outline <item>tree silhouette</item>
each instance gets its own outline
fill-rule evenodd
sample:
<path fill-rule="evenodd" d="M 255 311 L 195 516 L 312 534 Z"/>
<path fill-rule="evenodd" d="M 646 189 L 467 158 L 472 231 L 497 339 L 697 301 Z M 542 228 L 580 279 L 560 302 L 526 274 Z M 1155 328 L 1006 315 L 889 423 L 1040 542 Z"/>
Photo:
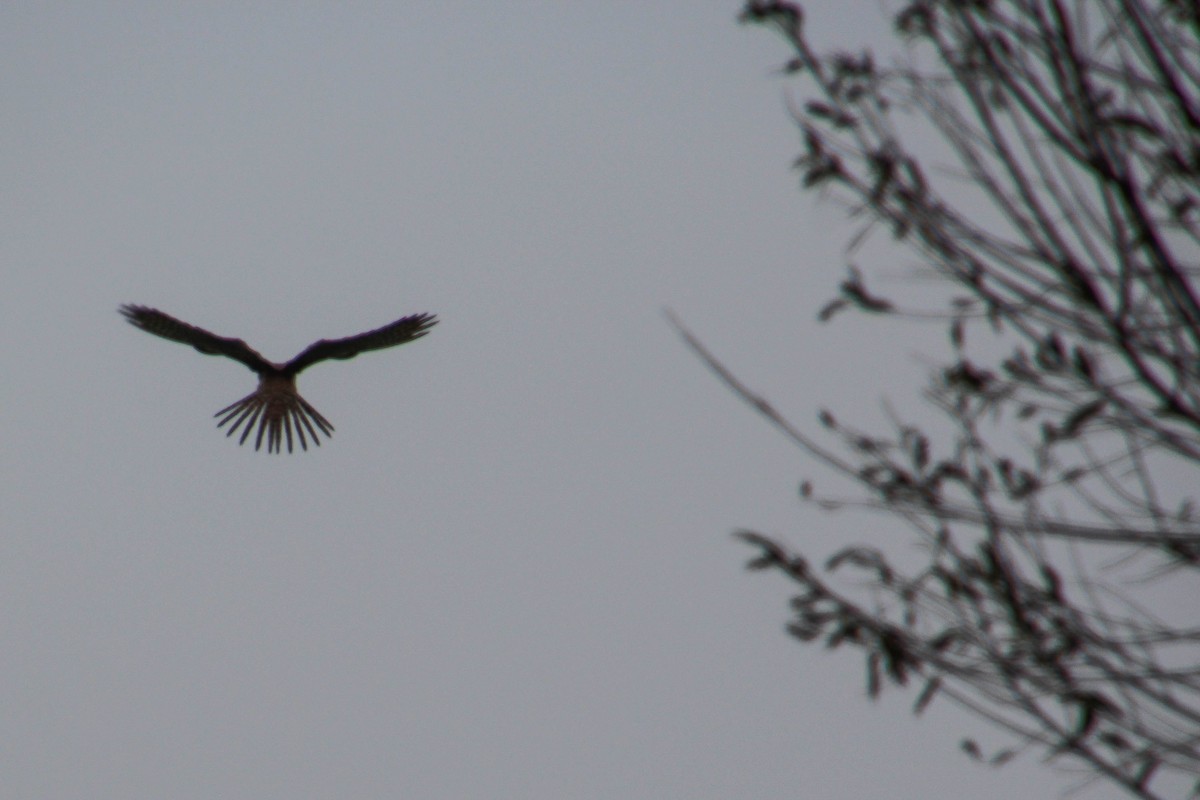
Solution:
<path fill-rule="evenodd" d="M 849 311 L 901 317 L 940 315 L 948 332 L 947 360 L 932 370 L 923 394 L 940 421 L 931 427 L 901 423 L 883 435 L 860 431 L 822 410 L 814 433 L 799 428 L 748 388 L 676 319 L 688 343 L 729 386 L 817 461 L 855 482 L 850 496 L 825 494 L 805 480 L 800 494 L 827 509 L 872 508 L 904 522 L 922 544 L 921 565 L 903 569 L 872 543 L 848 547 L 818 568 L 773 534 L 738 532 L 758 553 L 749 566 L 778 571 L 798 585 L 789 632 L 802 641 L 857 647 L 864 653 L 870 697 L 889 685 L 912 687 L 917 712 L 944 696 L 1008 731 L 1016 746 L 989 754 L 969 739 L 962 748 L 978 759 L 1000 764 L 1022 749 L 1034 750 L 1146 799 L 1200 794 L 1200 508 L 1200 286 L 1200 10 L 1191 0 L 920 0 L 906 4 L 893 21 L 902 59 L 883 67 L 873 53 L 817 52 L 805 32 L 803 9 L 791 3 L 746 2 L 741 19 L 774 28 L 792 51 L 784 72 L 795 74 L 802 98 L 792 110 L 804 147 L 796 163 L 804 187 L 847 204 L 850 213 L 943 278 L 949 292 L 945 308 L 910 308 L 874 293 L 854 267 L 819 318 L 840 325 Z M 927 169 L 931 144 L 950 170 Z"/>

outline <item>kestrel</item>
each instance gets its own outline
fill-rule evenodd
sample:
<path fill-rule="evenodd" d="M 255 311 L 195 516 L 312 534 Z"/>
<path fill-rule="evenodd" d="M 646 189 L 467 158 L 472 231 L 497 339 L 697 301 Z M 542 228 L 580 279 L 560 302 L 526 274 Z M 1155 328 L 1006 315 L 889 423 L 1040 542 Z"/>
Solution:
<path fill-rule="evenodd" d="M 437 321 L 434 315 L 425 313 L 411 315 L 374 330 L 346 338 L 316 341 L 285 364 L 270 362 L 240 339 L 222 337 L 181 321 L 153 308 L 137 305 L 122 305 L 120 311 L 130 323 L 143 330 L 166 339 L 190 345 L 203 354 L 225 356 L 246 365 L 259 376 L 259 387 L 252 393 L 216 413 L 219 428 L 229 424 L 228 437 L 244 426 L 239 444 L 244 444 L 257 422 L 258 429 L 254 449 L 260 449 L 265 436 L 269 452 L 281 452 L 285 435 L 289 454 L 293 449 L 293 427 L 303 449 L 307 450 L 306 430 L 315 445 L 320 446 L 318 431 L 329 438 L 334 430 L 332 424 L 301 396 L 296 387 L 296 376 L 309 366 L 327 359 L 349 359 L 363 352 L 395 346 L 423 337 Z"/>

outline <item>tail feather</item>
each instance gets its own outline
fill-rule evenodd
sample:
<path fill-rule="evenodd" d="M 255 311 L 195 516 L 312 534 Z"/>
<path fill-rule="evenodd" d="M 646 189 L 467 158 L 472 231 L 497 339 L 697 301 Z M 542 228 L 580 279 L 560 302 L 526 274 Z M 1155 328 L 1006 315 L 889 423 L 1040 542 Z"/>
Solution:
<path fill-rule="evenodd" d="M 214 416 L 218 418 L 217 428 L 228 426 L 226 434 L 229 438 L 242 429 L 238 444 L 244 444 L 256 427 L 255 450 L 261 450 L 265 437 L 268 453 L 281 453 L 286 438 L 287 452 L 293 452 L 296 439 L 306 452 L 309 438 L 315 446 L 320 446 L 319 430 L 328 439 L 334 430 L 332 424 L 299 395 L 264 394 L 257 391 L 216 412 Z"/>

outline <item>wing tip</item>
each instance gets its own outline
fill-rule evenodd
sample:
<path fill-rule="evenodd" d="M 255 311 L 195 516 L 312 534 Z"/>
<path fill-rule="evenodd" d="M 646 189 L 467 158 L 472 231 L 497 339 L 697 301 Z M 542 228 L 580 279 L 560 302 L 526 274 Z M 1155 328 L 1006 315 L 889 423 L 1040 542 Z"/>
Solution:
<path fill-rule="evenodd" d="M 123 315 L 129 323 L 139 327 L 145 327 L 145 319 L 147 315 L 155 313 L 155 309 L 140 304 L 128 303 L 119 305 L 118 312 Z"/>
<path fill-rule="evenodd" d="M 439 320 L 436 313 L 422 312 L 411 316 L 412 321 L 416 323 L 417 327 L 413 338 L 418 338 L 425 335 L 434 326 L 438 324 Z"/>

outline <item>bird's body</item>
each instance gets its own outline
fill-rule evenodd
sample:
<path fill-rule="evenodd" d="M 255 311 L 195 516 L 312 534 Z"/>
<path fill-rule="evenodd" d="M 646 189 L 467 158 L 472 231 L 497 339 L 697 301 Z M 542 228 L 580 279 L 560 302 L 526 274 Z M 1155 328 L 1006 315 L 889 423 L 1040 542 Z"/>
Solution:
<path fill-rule="evenodd" d="M 308 367 L 325 359 L 349 359 L 362 352 L 399 345 L 424 336 L 437 321 L 431 313 L 410 315 L 385 326 L 359 335 L 333 340 L 321 340 L 312 344 L 287 363 L 270 362 L 240 339 L 221 337 L 172 317 L 158 310 L 138 305 L 123 305 L 120 310 L 130 323 L 143 330 L 169 340 L 187 344 L 204 354 L 226 356 L 242 363 L 260 376 L 258 388 L 251 394 L 217 412 L 218 427 L 229 425 L 227 437 L 242 428 L 239 444 L 244 443 L 257 425 L 255 448 L 260 449 L 265 438 L 269 452 L 281 452 L 285 438 L 288 452 L 293 452 L 293 435 L 306 451 L 309 437 L 319 447 L 318 432 L 329 438 L 333 430 L 332 424 L 300 396 L 296 387 L 296 375 Z"/>

